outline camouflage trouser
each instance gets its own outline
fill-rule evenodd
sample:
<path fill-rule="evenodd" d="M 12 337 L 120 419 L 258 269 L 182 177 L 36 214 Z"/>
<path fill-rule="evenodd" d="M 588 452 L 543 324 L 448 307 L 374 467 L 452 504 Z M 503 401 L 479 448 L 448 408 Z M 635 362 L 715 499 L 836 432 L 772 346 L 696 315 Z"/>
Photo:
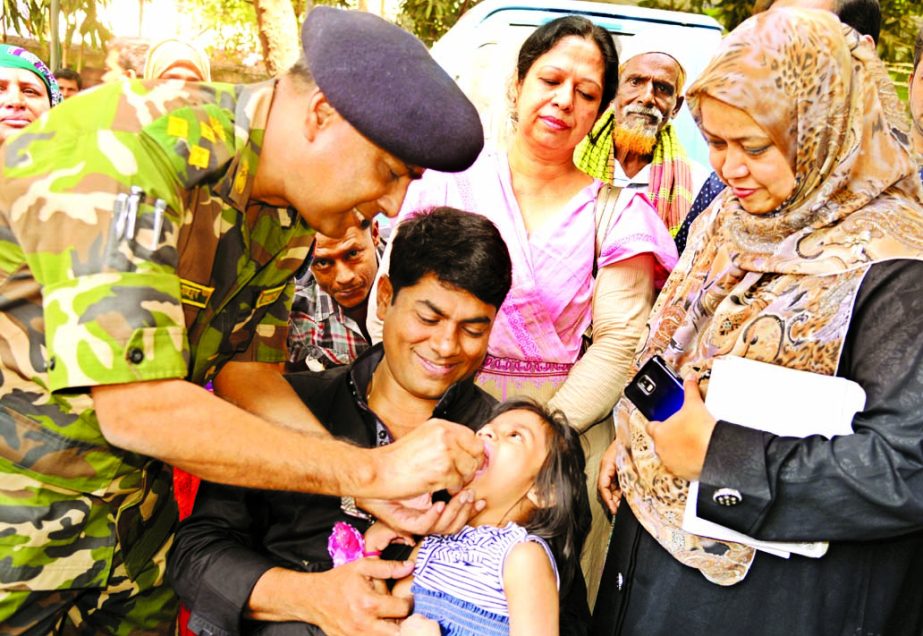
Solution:
<path fill-rule="evenodd" d="M 173 541 L 167 541 L 135 581 L 130 579 L 122 562 L 121 551 L 116 549 L 108 587 L 51 591 L 0 591 L 0 635 L 27 634 L 34 635 L 57 634 L 169 635 L 174 633 L 178 604 L 174 592 L 164 581 L 166 555 Z"/>

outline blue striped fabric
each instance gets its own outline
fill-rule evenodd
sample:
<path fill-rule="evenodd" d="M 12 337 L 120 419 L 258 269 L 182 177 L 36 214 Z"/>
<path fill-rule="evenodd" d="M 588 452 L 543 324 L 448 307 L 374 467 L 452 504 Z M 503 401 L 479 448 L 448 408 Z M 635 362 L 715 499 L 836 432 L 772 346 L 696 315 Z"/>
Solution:
<path fill-rule="evenodd" d="M 517 544 L 529 541 L 538 543 L 545 549 L 557 577 L 557 568 L 549 546 L 540 538 L 531 534 L 517 524 L 511 523 L 502 528 L 490 526 L 466 527 L 454 535 L 442 536 L 435 535 L 425 538 L 417 555 L 412 589 L 415 602 L 415 611 L 441 623 L 444 634 L 465 634 L 469 631 L 445 631 L 452 625 L 462 629 L 473 629 L 472 634 L 508 633 L 508 624 L 502 632 L 486 631 L 486 625 L 493 625 L 498 618 L 508 622 L 509 610 L 503 586 L 503 563 L 510 550 Z M 420 608 L 425 606 L 427 614 Z"/>
<path fill-rule="evenodd" d="M 425 589 L 415 584 L 410 587 L 414 598 L 414 613 L 422 615 L 438 622 L 440 626 L 441 636 L 509 636 L 509 617 L 489 612 L 450 595 Z"/>

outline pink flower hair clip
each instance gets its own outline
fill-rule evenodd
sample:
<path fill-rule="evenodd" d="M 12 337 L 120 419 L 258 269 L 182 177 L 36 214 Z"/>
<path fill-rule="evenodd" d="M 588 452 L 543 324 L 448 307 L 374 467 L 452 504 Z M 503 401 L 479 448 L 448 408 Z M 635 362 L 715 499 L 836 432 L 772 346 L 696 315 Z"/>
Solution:
<path fill-rule="evenodd" d="M 365 551 L 365 542 L 362 534 L 350 524 L 341 521 L 335 523 L 328 540 L 328 552 L 332 558 L 334 567 L 338 567 L 363 557 L 380 556 L 380 551 Z"/>

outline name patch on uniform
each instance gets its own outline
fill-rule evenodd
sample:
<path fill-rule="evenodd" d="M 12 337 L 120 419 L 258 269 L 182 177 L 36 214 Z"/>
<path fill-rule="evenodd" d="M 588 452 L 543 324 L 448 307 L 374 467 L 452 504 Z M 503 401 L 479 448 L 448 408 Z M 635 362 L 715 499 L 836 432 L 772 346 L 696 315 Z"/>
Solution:
<path fill-rule="evenodd" d="M 241 161 L 234 179 L 234 189 L 238 194 L 243 193 L 246 186 L 249 170 L 248 164 L 244 161 Z"/>
<path fill-rule="evenodd" d="M 176 137 L 183 139 L 188 139 L 189 129 L 188 121 L 176 116 L 169 116 L 167 122 L 167 134 Z"/>
<path fill-rule="evenodd" d="M 180 279 L 181 295 L 181 302 L 193 306 L 200 308 L 205 308 L 210 298 L 214 291 L 214 287 L 209 287 L 184 279 Z"/>
<path fill-rule="evenodd" d="M 256 302 L 256 308 L 260 308 L 273 303 L 277 301 L 285 289 L 287 284 L 285 284 L 275 288 L 265 290 L 261 292 Z"/>
<path fill-rule="evenodd" d="M 197 145 L 193 145 L 190 149 L 188 162 L 191 166 L 202 169 L 208 168 L 210 154 L 207 149 Z"/>
<path fill-rule="evenodd" d="M 202 122 L 200 126 L 201 137 L 213 143 L 216 141 L 215 135 L 210 125 L 206 123 Z"/>
<path fill-rule="evenodd" d="M 220 139 L 222 142 L 225 141 L 225 137 L 224 130 L 222 124 L 220 120 L 213 116 L 209 116 L 209 121 L 211 125 L 211 128 L 216 137 Z"/>

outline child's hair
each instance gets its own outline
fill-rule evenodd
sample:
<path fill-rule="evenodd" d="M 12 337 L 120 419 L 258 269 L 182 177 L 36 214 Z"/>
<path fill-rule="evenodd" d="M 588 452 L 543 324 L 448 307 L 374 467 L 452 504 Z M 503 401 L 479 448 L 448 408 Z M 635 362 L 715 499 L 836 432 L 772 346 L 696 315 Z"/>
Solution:
<path fill-rule="evenodd" d="M 569 587 L 577 568 L 584 541 L 589 530 L 591 518 L 586 484 L 585 459 L 578 432 L 570 426 L 565 415 L 560 410 L 546 408 L 532 399 L 517 397 L 505 401 L 494 407 L 490 419 L 512 410 L 525 410 L 540 417 L 551 433 L 548 438 L 548 454 L 536 477 L 534 486 L 540 501 L 549 502 L 546 506 L 535 509 L 524 526 L 529 532 L 546 540 L 555 556 L 560 577 L 562 592 Z"/>

